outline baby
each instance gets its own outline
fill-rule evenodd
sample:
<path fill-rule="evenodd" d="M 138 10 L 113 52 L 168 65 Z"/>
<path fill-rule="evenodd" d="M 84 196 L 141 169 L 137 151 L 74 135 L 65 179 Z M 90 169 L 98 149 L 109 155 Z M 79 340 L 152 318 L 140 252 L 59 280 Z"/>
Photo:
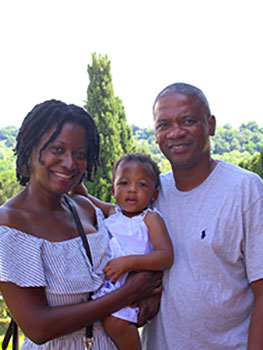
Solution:
<path fill-rule="evenodd" d="M 158 210 L 149 208 L 158 195 L 159 177 L 160 172 L 157 165 L 148 155 L 139 153 L 131 153 L 123 156 L 116 162 L 113 171 L 113 178 L 111 189 L 117 205 L 102 202 L 87 194 L 94 204 L 102 209 L 106 218 L 105 224 L 110 234 L 109 248 L 111 257 L 104 270 L 107 283 L 92 297 L 96 298 L 106 294 L 119 287 L 124 283 L 129 271 L 144 270 L 163 270 L 170 267 L 173 262 L 173 248 L 163 220 Z M 120 350 L 137 350 L 141 349 L 140 337 L 136 325 L 139 307 L 126 307 L 105 318 L 103 324 L 105 330 L 115 343 Z"/>

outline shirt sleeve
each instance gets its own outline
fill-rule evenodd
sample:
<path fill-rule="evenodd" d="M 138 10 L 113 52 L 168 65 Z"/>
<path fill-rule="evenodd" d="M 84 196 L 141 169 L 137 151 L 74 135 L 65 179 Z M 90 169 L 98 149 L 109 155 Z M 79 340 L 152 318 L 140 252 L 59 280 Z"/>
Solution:
<path fill-rule="evenodd" d="M 46 281 L 43 266 L 41 254 L 42 239 L 30 235 L 12 228 L 5 226 L 0 226 L 0 281 L 5 282 L 11 282 L 22 287 L 35 287 L 46 286 Z"/>
<path fill-rule="evenodd" d="M 251 205 L 245 210 L 244 217 L 245 246 L 245 252 L 244 250 L 246 269 L 249 283 L 263 278 L 263 185 L 261 180 L 259 181 L 255 181 L 254 185 L 250 192 L 250 201 Z"/>

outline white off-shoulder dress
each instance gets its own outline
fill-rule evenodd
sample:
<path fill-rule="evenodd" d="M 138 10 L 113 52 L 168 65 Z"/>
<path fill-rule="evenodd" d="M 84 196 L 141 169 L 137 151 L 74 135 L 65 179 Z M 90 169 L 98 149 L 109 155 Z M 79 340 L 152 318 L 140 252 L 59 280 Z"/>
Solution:
<path fill-rule="evenodd" d="M 108 248 L 108 243 L 109 237 L 103 223 L 103 215 L 100 209 L 96 208 L 98 232 L 86 235 L 89 243 L 93 263 L 92 267 L 88 259 L 80 237 L 60 242 L 51 242 L 44 239 L 38 238 L 24 232 L 5 226 L 0 226 L 0 280 L 12 282 L 21 287 L 44 287 L 49 306 L 69 305 L 88 301 L 89 293 L 98 290 L 104 282 L 104 276 L 103 269 L 109 259 Z M 49 341 L 42 345 L 35 344 L 30 339 L 26 338 L 21 348 L 23 350 L 49 350 L 54 349 L 81 350 L 85 349 L 83 339 L 85 332 L 84 328 L 72 333 Z M 110 339 L 105 333 L 100 322 L 96 322 L 93 326 L 93 334 L 95 337 L 94 350 L 115 350 L 116 348 Z"/>

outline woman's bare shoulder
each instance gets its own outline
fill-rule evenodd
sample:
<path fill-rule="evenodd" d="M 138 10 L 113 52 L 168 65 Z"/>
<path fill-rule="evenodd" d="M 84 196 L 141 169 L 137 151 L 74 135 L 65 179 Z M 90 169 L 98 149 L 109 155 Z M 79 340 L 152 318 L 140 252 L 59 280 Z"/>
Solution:
<path fill-rule="evenodd" d="M 76 205 L 81 207 L 81 208 L 85 207 L 84 208 L 92 210 L 96 210 L 94 208 L 94 206 L 90 200 L 86 197 L 82 195 L 76 194 L 71 194 L 70 197 Z"/>
<path fill-rule="evenodd" d="M 73 201 L 79 214 L 84 211 L 85 215 L 89 214 L 93 216 L 95 216 L 95 210 L 94 206 L 90 200 L 88 198 L 78 194 L 74 194 L 70 195 L 70 197 Z"/>
<path fill-rule="evenodd" d="M 25 203 L 23 198 L 23 194 L 24 193 L 20 192 L 2 205 L 1 207 L 0 205 L 0 225 L 6 225 L 12 227 L 13 227 L 15 222 L 18 225 L 19 221 L 23 221 L 23 217 L 25 212 Z"/>

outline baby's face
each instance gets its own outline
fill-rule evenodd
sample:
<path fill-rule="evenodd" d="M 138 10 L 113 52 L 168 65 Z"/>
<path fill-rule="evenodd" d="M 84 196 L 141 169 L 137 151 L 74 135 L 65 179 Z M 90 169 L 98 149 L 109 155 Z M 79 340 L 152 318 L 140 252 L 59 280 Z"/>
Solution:
<path fill-rule="evenodd" d="M 112 192 L 117 203 L 124 215 L 131 217 L 139 214 L 150 205 L 150 204 L 157 196 L 158 191 L 156 188 L 156 177 L 151 167 L 148 163 L 144 163 L 137 161 L 122 161 L 119 165 L 115 173 L 115 179 L 112 188 Z"/>

